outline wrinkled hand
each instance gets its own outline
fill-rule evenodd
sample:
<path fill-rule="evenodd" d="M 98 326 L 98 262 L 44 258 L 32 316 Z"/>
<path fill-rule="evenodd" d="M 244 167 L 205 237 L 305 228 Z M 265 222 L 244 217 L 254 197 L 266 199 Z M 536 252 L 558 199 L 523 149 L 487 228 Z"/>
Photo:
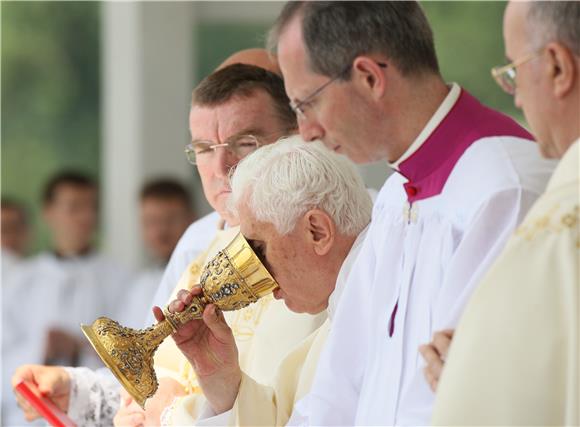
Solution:
<path fill-rule="evenodd" d="M 232 408 L 238 393 L 241 376 L 241 371 L 239 365 L 237 347 L 231 330 L 227 324 L 220 310 L 212 304 L 208 304 L 204 310 L 202 320 L 193 320 L 181 326 L 173 336 L 175 343 L 195 369 L 200 385 L 213 410 L 219 414 Z M 193 288 L 191 292 L 184 290 L 179 291 L 177 299 L 171 302 L 168 308 L 171 313 L 181 312 L 191 303 L 193 296 L 199 295 L 203 292 L 199 286 Z M 154 307 L 154 315 L 158 321 L 162 321 L 164 317 L 160 307 Z"/>
<path fill-rule="evenodd" d="M 51 328 L 47 331 L 43 364 L 50 365 L 61 364 L 67 366 L 74 366 L 78 365 L 80 352 L 82 345 L 78 337 L 60 328 Z"/>
<path fill-rule="evenodd" d="M 426 366 L 424 369 L 424 375 L 432 391 L 436 391 L 444 366 L 452 340 L 454 331 L 449 329 L 436 332 L 431 343 L 420 346 L 419 350 L 421 354 L 426 362 Z"/>
<path fill-rule="evenodd" d="M 12 387 L 14 387 L 20 382 L 24 380 L 37 389 L 38 394 L 49 399 L 60 409 L 66 413 L 68 410 L 70 395 L 70 376 L 64 368 L 56 366 L 28 365 L 23 365 L 16 369 L 11 379 Z M 17 392 L 15 392 L 17 402 L 23 411 L 28 422 L 40 417 L 37 411 Z"/>

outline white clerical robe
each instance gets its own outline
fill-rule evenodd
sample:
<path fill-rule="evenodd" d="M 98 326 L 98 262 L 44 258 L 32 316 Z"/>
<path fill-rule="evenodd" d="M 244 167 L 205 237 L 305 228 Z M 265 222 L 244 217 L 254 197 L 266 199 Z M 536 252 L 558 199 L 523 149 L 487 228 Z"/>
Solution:
<path fill-rule="evenodd" d="M 468 305 L 454 336 L 449 356 L 438 388 L 432 423 L 438 425 L 580 425 L 580 291 L 579 262 L 580 253 L 579 160 L 579 140 L 567 152 L 555 171 L 546 191 L 533 207 L 479 287 Z"/>
<path fill-rule="evenodd" d="M 342 293 L 344 285 L 350 273 L 354 261 L 358 254 L 367 231 L 366 227 L 356 239 L 342 265 L 337 278 L 335 288 L 329 299 L 327 311 L 328 318 L 318 329 L 305 339 L 284 358 L 278 367 L 276 377 L 271 385 L 266 385 L 255 378 L 247 371 L 243 372 L 243 376 L 237 398 L 233 408 L 225 413 L 215 415 L 207 403 L 202 411 L 202 419 L 196 420 L 197 414 L 191 412 L 190 397 L 184 398 L 174 405 L 174 415 L 171 424 L 176 426 L 187 425 L 210 426 L 235 425 L 246 426 L 284 426 L 288 420 L 295 402 L 301 398 L 309 391 L 318 362 L 319 355 L 324 347 L 330 328 L 331 319 Z"/>
<path fill-rule="evenodd" d="M 429 424 L 434 397 L 423 379 L 423 362 L 418 350 L 419 345 L 430 341 L 434 331 L 454 326 L 473 288 L 545 186 L 555 163 L 541 159 L 528 133 L 507 117 L 483 106 L 455 84 L 447 97 L 407 152 L 393 166 L 397 171 L 386 181 L 376 201 L 368 234 L 348 280 L 336 313 L 325 349 L 321 355 L 311 392 L 296 405 L 289 425 L 425 425 Z"/>

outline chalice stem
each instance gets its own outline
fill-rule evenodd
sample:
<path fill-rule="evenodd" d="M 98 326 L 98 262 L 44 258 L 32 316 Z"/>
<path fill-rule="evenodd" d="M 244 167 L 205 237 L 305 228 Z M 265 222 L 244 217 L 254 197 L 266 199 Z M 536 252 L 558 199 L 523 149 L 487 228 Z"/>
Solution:
<path fill-rule="evenodd" d="M 169 323 L 172 329 L 171 333 L 176 332 L 178 328 L 182 325 L 187 323 L 192 320 L 197 319 L 201 319 L 203 314 L 204 309 L 209 301 L 206 296 L 194 296 L 192 301 L 182 312 L 176 313 L 171 313 L 166 309 L 165 315 L 166 319 L 165 321 Z"/>

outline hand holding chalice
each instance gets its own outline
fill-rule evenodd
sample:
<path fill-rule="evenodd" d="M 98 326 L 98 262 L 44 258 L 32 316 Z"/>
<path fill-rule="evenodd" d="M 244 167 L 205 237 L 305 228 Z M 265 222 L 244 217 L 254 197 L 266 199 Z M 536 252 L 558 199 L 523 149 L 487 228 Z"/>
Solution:
<path fill-rule="evenodd" d="M 137 330 L 124 327 L 115 321 L 104 317 L 98 318 L 91 326 L 81 325 L 83 331 L 103 361 L 139 405 L 143 407 L 147 399 L 154 395 L 158 387 L 157 379 L 153 367 L 153 355 L 163 340 L 174 332 L 179 326 L 192 320 L 201 318 L 205 306 L 210 303 L 225 311 L 241 309 L 273 291 L 278 286 L 244 237 L 239 233 L 228 246 L 207 263 L 200 278 L 200 285 L 203 290 L 203 294 L 196 296 L 184 311 L 177 313 L 165 312 L 165 320 L 144 330 Z"/>

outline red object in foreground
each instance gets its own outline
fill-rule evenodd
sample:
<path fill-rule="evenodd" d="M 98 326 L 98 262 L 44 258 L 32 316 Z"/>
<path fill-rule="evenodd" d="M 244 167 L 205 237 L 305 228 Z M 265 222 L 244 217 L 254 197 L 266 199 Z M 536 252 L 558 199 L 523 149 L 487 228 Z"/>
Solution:
<path fill-rule="evenodd" d="M 51 401 L 34 393 L 25 381 L 22 381 L 15 386 L 17 392 L 29 402 L 33 408 L 47 420 L 52 427 L 76 427 L 76 424 L 60 409 Z"/>

